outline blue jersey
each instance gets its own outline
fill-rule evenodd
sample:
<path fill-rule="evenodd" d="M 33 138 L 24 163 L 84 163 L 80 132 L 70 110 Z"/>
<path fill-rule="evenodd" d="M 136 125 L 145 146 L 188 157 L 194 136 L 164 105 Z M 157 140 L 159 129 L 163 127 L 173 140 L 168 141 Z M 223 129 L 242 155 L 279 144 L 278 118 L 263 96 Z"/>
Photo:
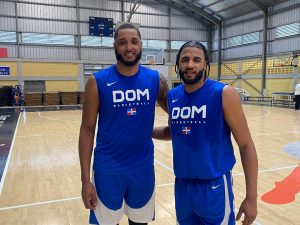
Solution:
<path fill-rule="evenodd" d="M 94 74 L 97 84 L 100 103 L 98 118 L 98 128 L 96 144 L 94 151 L 94 168 L 98 173 L 109 174 L 128 174 L 152 165 L 154 161 L 154 148 L 152 140 L 152 132 L 154 123 L 155 105 L 159 87 L 159 75 L 157 71 L 150 70 L 143 66 L 139 66 L 138 73 L 129 77 L 121 75 L 117 70 L 116 66 L 112 66 Z"/>
<path fill-rule="evenodd" d="M 225 84 L 208 79 L 200 89 L 190 94 L 186 92 L 183 85 L 179 85 L 174 89 L 169 91 L 168 96 L 168 101 L 170 116 L 170 125 L 172 134 L 173 156 L 175 176 L 179 178 L 187 178 L 212 179 L 221 176 L 233 168 L 235 161 L 234 153 L 231 138 L 231 132 L 227 124 L 224 119 L 222 107 L 222 92 Z"/>

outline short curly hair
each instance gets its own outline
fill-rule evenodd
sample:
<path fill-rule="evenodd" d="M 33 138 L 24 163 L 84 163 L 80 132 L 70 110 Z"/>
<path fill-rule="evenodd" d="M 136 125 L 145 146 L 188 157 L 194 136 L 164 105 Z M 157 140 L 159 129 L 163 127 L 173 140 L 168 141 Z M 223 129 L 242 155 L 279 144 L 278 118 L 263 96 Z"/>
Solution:
<path fill-rule="evenodd" d="M 120 30 L 123 29 L 132 29 L 136 30 L 140 39 L 141 39 L 141 34 L 137 26 L 131 23 L 127 22 L 124 22 L 122 23 L 116 27 L 116 29 L 114 35 L 114 39 L 115 41 L 117 37 Z"/>

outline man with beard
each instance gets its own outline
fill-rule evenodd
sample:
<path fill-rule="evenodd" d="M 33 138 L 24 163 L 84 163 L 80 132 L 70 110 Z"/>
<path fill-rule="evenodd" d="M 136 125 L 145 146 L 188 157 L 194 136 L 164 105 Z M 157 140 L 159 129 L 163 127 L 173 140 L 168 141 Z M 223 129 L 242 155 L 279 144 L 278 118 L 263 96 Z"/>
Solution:
<path fill-rule="evenodd" d="M 234 204 L 234 197 L 232 187 L 232 179 L 231 170 L 236 162 L 231 137 L 232 133 L 239 147 L 241 159 L 245 174 L 246 186 L 246 195 L 237 214 L 237 221 L 244 214 L 243 225 L 249 225 L 255 220 L 257 213 L 257 183 L 258 163 L 256 152 L 240 102 L 240 98 L 235 89 L 220 82 L 208 79 L 210 67 L 206 48 L 199 42 L 191 41 L 184 44 L 179 51 L 176 61 L 176 68 L 183 83 L 168 92 L 169 126 L 160 128 L 154 128 L 153 137 L 157 139 L 172 139 L 175 180 L 175 203 L 177 220 L 180 225 L 235 225 Z"/>
<path fill-rule="evenodd" d="M 85 207 L 90 209 L 90 224 L 111 225 L 118 224 L 124 214 L 126 214 L 130 225 L 146 224 L 154 219 L 155 180 L 154 173 L 154 148 L 151 136 L 153 128 L 156 100 L 166 112 L 167 110 L 166 95 L 168 88 L 166 81 L 155 71 L 139 65 L 141 54 L 142 45 L 140 32 L 135 26 L 129 23 L 122 23 L 116 30 L 114 36 L 114 47 L 117 60 L 117 64 L 102 70 L 89 78 L 86 85 L 82 119 L 79 140 L 79 153 L 81 169 L 82 191 L 82 197 Z M 96 143 L 94 151 L 93 174 L 90 179 L 90 168 L 97 117 L 98 117 Z"/>

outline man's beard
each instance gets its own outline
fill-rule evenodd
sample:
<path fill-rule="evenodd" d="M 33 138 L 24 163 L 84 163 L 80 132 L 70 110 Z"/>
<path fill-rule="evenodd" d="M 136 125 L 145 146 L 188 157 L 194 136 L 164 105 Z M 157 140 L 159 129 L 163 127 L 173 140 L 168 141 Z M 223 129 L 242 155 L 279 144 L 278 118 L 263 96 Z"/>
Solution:
<path fill-rule="evenodd" d="M 128 66 L 132 66 L 137 64 L 141 58 L 142 54 L 142 52 L 141 50 L 139 54 L 138 54 L 134 60 L 130 61 L 126 61 L 122 56 L 122 55 L 117 52 L 115 48 L 115 51 L 116 59 L 120 61 L 125 65 Z"/>
<path fill-rule="evenodd" d="M 193 79 L 188 79 L 184 77 L 184 72 L 180 70 L 178 72 L 180 77 L 183 81 L 184 83 L 189 84 L 194 84 L 198 82 L 200 79 L 201 81 L 201 79 L 205 73 L 205 70 L 203 69 L 200 71 L 199 71 Z"/>

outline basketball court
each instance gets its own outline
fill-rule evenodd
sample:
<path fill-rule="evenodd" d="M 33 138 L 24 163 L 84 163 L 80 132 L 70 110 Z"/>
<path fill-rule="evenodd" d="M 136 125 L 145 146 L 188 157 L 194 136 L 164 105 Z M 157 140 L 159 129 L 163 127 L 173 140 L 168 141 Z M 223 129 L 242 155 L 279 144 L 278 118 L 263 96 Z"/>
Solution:
<path fill-rule="evenodd" d="M 46 108 L 33 108 L 20 111 L 16 109 L 0 109 L 1 121 L 1 139 L 0 148 L 6 148 L 8 154 L 0 156 L 1 168 L 0 225 L 39 225 L 44 224 L 77 225 L 88 224 L 88 213 L 81 200 L 81 193 L 80 170 L 77 145 L 82 112 L 80 107 L 52 107 L 49 112 Z M 265 106 L 243 105 L 244 110 L 257 150 L 259 162 L 258 193 L 258 216 L 254 224 L 261 225 L 279 225 L 283 224 L 294 225 L 299 224 L 300 218 L 299 210 L 300 206 L 300 154 L 300 112 L 292 109 Z M 174 178 L 172 166 L 172 147 L 170 141 L 155 141 L 156 197 L 156 220 L 150 224 L 159 225 L 176 224 L 173 193 L 174 183 Z M 245 185 L 243 172 L 237 147 L 234 142 L 237 162 L 233 170 L 233 179 L 235 195 L 236 212 L 245 194 Z M 156 113 L 155 126 L 164 126 L 167 122 L 167 115 L 158 107 Z M 280 182 L 280 188 L 270 193 L 275 187 L 275 182 Z M 127 218 L 123 217 L 120 225 L 127 225 Z M 263 195 L 266 199 L 262 200 Z"/>
<path fill-rule="evenodd" d="M 142 53 L 140 63 L 149 68 L 154 69 L 164 76 L 170 89 L 176 87 L 181 81 L 175 69 L 178 51 L 185 42 L 194 40 L 204 45 L 208 49 L 210 64 L 210 78 L 226 83 L 236 88 L 243 101 L 243 107 L 257 152 L 259 164 L 258 183 L 258 215 L 253 224 L 258 225 L 300 225 L 300 111 L 294 110 L 295 85 L 300 83 L 300 2 L 292 0 L 216 0 L 212 1 L 202 0 L 46 0 L 0 0 L 0 225 L 88 225 L 89 211 L 85 208 L 81 198 L 81 176 L 78 152 L 78 142 L 86 80 L 96 72 L 116 64 L 113 33 L 117 26 L 125 21 L 130 22 L 140 28 L 142 43 Z M 156 184 L 155 219 L 150 225 L 176 225 L 174 194 L 174 180 L 172 146 L 171 141 L 162 141 L 154 140 Z M 233 139 L 236 161 L 232 172 L 236 214 L 246 194 L 245 178 L 237 145 Z M 168 115 L 160 109 L 156 107 L 155 126 L 167 126 Z M 124 215 L 119 225 L 128 225 L 127 219 Z"/>

